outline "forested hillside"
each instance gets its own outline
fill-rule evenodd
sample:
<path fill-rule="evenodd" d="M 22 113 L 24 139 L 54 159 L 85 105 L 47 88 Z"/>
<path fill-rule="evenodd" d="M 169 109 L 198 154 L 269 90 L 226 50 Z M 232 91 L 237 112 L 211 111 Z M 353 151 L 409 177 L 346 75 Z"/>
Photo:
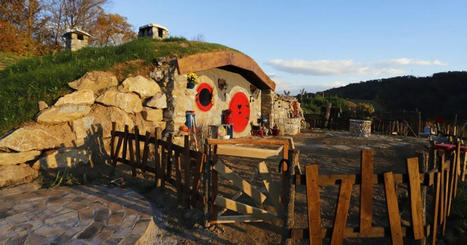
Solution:
<path fill-rule="evenodd" d="M 374 101 L 382 105 L 386 111 L 400 111 L 404 110 L 409 111 L 420 110 L 424 118 L 429 119 L 434 119 L 439 116 L 443 117 L 447 120 L 453 120 L 457 113 L 459 120 L 467 120 L 467 72 L 444 72 L 435 74 L 429 77 L 422 77 L 406 76 L 375 80 L 351 84 L 346 86 L 332 89 L 325 91 L 325 93 L 339 96 L 344 98 L 353 99 L 361 99 Z"/>

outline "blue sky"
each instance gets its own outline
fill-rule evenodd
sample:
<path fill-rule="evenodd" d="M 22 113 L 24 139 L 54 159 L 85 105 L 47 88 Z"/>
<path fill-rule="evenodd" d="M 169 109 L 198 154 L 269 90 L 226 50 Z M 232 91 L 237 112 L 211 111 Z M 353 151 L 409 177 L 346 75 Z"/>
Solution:
<path fill-rule="evenodd" d="M 113 0 L 107 7 L 108 12 L 117 13 L 128 18 L 128 22 L 134 26 L 135 32 L 139 26 L 151 23 L 156 23 L 167 27 L 171 36 L 182 36 L 191 39 L 202 36 L 205 41 L 223 44 L 241 51 L 253 58 L 276 83 L 278 92 L 286 89 L 295 93 L 304 87 L 310 93 L 354 82 L 403 75 L 428 76 L 435 72 L 467 70 L 467 1 L 395 1 L 362 0 L 342 1 L 275 1 L 269 0 L 205 1 Z"/>

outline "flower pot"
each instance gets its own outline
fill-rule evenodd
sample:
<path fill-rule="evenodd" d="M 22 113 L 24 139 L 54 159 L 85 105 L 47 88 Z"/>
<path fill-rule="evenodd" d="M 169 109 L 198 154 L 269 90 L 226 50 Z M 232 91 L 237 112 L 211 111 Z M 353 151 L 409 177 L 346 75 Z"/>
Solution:
<path fill-rule="evenodd" d="M 349 131 L 352 136 L 363 137 L 367 137 L 371 135 L 371 125 L 372 121 L 370 120 L 350 119 L 349 122 Z"/>
<path fill-rule="evenodd" d="M 195 87 L 195 83 L 191 82 L 188 82 L 187 85 L 188 90 L 189 89 L 193 89 Z"/>

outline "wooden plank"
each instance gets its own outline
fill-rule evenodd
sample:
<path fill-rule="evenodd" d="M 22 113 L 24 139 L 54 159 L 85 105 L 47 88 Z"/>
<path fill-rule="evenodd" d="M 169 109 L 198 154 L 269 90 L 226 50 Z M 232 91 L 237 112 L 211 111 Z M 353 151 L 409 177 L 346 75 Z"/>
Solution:
<path fill-rule="evenodd" d="M 155 152 L 154 167 L 156 171 L 155 176 L 155 186 L 157 187 L 161 186 L 162 170 L 162 157 L 163 151 L 160 147 L 158 140 L 161 136 L 161 129 L 159 128 L 155 128 L 155 132 L 154 151 Z"/>
<path fill-rule="evenodd" d="M 150 132 L 146 132 L 145 138 L 147 139 L 144 141 L 143 150 L 142 162 L 140 163 L 144 166 L 146 166 L 147 162 L 148 155 L 149 149 L 149 142 L 150 136 L 151 138 Z M 157 154 L 157 152 L 154 153 Z"/>
<path fill-rule="evenodd" d="M 217 219 L 213 224 L 219 224 L 238 223 L 240 222 L 245 223 L 249 223 L 264 222 L 264 220 L 253 216 L 254 215 L 230 215 L 228 216 L 218 216 Z"/>
<path fill-rule="evenodd" d="M 338 201 L 332 234 L 331 241 L 331 245 L 343 244 L 344 231 L 345 229 L 347 219 L 351 196 L 353 183 L 351 179 L 347 178 L 348 179 L 342 179 L 342 184 L 341 182 Z"/>
<path fill-rule="evenodd" d="M 110 149 L 110 158 L 112 162 L 113 163 L 114 163 L 115 153 L 114 145 L 115 143 L 115 139 L 116 135 L 115 137 L 116 126 L 116 122 L 112 122 L 111 136 Z"/>
<path fill-rule="evenodd" d="M 361 153 L 361 180 L 362 182 L 360 186 L 360 232 L 365 233 L 369 231 L 371 227 L 372 223 L 372 212 L 373 194 L 373 190 L 372 179 L 374 172 L 374 151 L 370 150 L 363 150 Z"/>
<path fill-rule="evenodd" d="M 175 162 L 176 181 L 176 185 L 178 201 L 181 203 L 182 201 L 183 196 L 182 183 L 182 158 L 180 157 L 180 153 L 176 151 L 174 154 L 173 158 L 173 162 Z"/>
<path fill-rule="evenodd" d="M 449 161 L 446 167 L 445 165 L 444 174 L 444 189 L 445 187 L 444 194 L 444 198 L 443 203 L 444 207 L 442 217 L 443 215 L 443 222 L 442 231 L 443 237 L 445 234 L 446 227 L 447 221 L 447 211 L 448 207 L 449 191 L 449 182 L 450 178 L 449 174 L 451 166 L 450 162 Z"/>
<path fill-rule="evenodd" d="M 391 239 L 393 245 L 399 244 L 403 244 L 403 239 L 401 225 L 401 221 L 398 204 L 397 197 L 395 189 L 394 178 L 392 172 L 387 172 L 389 173 L 384 173 L 385 185 L 386 200 L 388 213 L 391 232 Z"/>
<path fill-rule="evenodd" d="M 113 162 L 114 167 L 116 167 L 117 161 L 118 156 L 119 158 L 121 148 L 123 141 L 124 137 L 119 137 L 116 148 L 114 152 L 114 155 L 112 160 Z M 116 135 L 115 137 L 117 137 Z"/>
<path fill-rule="evenodd" d="M 463 164 L 461 176 L 462 176 L 461 181 L 463 182 L 465 181 L 465 177 L 467 174 L 467 153 L 464 153 Z"/>
<path fill-rule="evenodd" d="M 433 213 L 433 218 L 432 245 L 435 245 L 436 243 L 436 239 L 438 227 L 438 221 L 440 202 L 440 193 L 441 177 L 442 173 L 438 173 L 440 172 L 436 173 L 436 178 L 435 197 L 435 203 Z"/>
<path fill-rule="evenodd" d="M 280 219 L 266 210 L 258 208 L 242 203 L 233 200 L 217 195 L 215 199 L 215 203 L 216 205 L 241 214 L 253 215 L 253 217 L 254 217 L 262 219 L 274 221 Z"/>
<path fill-rule="evenodd" d="M 447 208 L 448 206 L 447 215 L 448 216 L 449 216 L 451 211 L 452 200 L 454 196 L 454 188 L 456 177 L 456 166 L 457 164 L 456 159 L 457 157 L 455 152 L 452 152 L 453 156 L 452 157 L 453 161 L 450 161 L 454 164 L 451 164 L 451 168 L 449 172 L 450 177 L 449 190 L 448 203 Z"/>
<path fill-rule="evenodd" d="M 129 130 L 128 125 L 125 125 L 124 130 L 123 139 L 124 137 L 123 148 L 123 154 L 122 158 L 124 159 L 128 159 L 126 158 L 127 152 L 128 142 L 128 138 Z"/>
<path fill-rule="evenodd" d="M 368 233 L 363 234 L 359 232 L 360 228 L 358 227 L 346 227 L 344 234 L 344 238 L 382 238 L 387 237 L 387 234 L 390 234 L 390 227 L 376 227 L 374 225 Z M 290 230 L 289 236 L 294 240 L 309 239 L 309 233 L 308 228 L 294 228 Z M 331 229 L 322 228 L 322 238 L 331 238 Z M 402 227 L 402 236 L 405 237 L 407 236 L 407 232 L 405 227 Z"/>
<path fill-rule="evenodd" d="M 193 178 L 192 188 L 191 199 L 193 207 L 195 204 L 194 202 L 196 201 L 199 195 L 198 196 L 199 193 L 198 192 L 201 186 L 201 174 L 203 173 L 204 165 L 206 161 L 206 154 L 202 154 L 201 157 L 196 158 L 196 166 Z"/>
<path fill-rule="evenodd" d="M 135 134 L 134 136 L 135 144 L 135 148 L 136 164 L 134 165 L 139 166 L 141 165 L 141 160 L 140 141 L 138 136 L 140 136 L 139 134 L 139 130 L 138 126 L 135 126 L 134 129 Z"/>
<path fill-rule="evenodd" d="M 211 221 L 215 221 L 217 218 L 217 208 L 215 204 L 215 198 L 217 197 L 218 189 L 218 172 L 213 169 L 214 167 L 214 162 L 217 162 L 218 158 L 217 153 L 217 145 L 214 145 L 211 152 L 211 158 L 209 163 L 210 165 L 210 170 L 211 176 L 210 174 L 211 187 L 209 195 L 210 195 L 209 206 L 210 217 Z"/>
<path fill-rule="evenodd" d="M 446 169 L 445 160 L 445 155 L 444 150 L 441 154 L 441 158 L 440 167 L 439 166 L 441 173 L 441 182 L 440 189 L 441 187 L 440 198 L 440 223 L 439 223 L 441 226 L 444 221 L 444 208 L 445 190 L 445 167 Z"/>
<path fill-rule="evenodd" d="M 310 244 L 322 244 L 321 228 L 320 203 L 320 190 L 318 184 L 318 179 L 319 174 L 318 169 L 318 165 L 310 165 L 305 168 L 307 180 L 306 190 L 307 194 L 307 202 L 308 224 L 309 234 L 311 235 Z"/>
<path fill-rule="evenodd" d="M 168 145 L 167 144 L 167 149 L 165 163 L 165 170 L 164 174 L 165 174 L 163 178 L 167 180 L 170 180 L 172 177 L 172 165 L 173 161 L 172 157 L 173 155 L 173 151 L 172 136 L 167 137 Z"/>
<path fill-rule="evenodd" d="M 423 207 L 421 197 L 420 183 L 418 158 L 417 157 L 413 158 L 407 158 L 407 166 L 409 178 L 411 210 L 412 221 L 412 225 L 415 239 L 418 240 L 424 238 L 423 221 L 422 213 Z"/>
<path fill-rule="evenodd" d="M 259 176 L 263 179 L 263 183 L 268 193 L 267 194 L 268 198 L 270 198 L 272 202 L 275 206 L 279 206 L 279 198 L 280 184 L 272 181 L 272 178 L 268 168 L 265 162 L 263 161 L 259 163 L 258 164 L 258 168 Z"/>
<path fill-rule="evenodd" d="M 128 134 L 128 143 L 130 159 L 130 164 L 133 178 L 134 177 L 136 176 L 135 160 L 134 158 L 133 143 L 133 136 L 132 134 Z"/>
<path fill-rule="evenodd" d="M 191 185 L 190 180 L 192 178 L 191 167 L 190 148 L 189 141 L 189 137 L 187 134 L 184 138 L 184 145 L 183 158 L 184 178 L 184 196 L 185 206 L 187 207 L 189 206 L 190 196 L 189 190 Z M 195 137 L 197 136 L 192 136 Z"/>
<path fill-rule="evenodd" d="M 454 193 L 453 197 L 455 198 L 457 195 L 457 193 L 458 179 L 461 173 L 461 167 L 460 163 L 461 159 L 461 153 L 460 149 L 461 147 L 461 143 L 459 139 L 457 140 L 456 149 L 455 168 L 454 174 L 455 172 L 454 181 L 454 189 L 453 193 Z"/>
<path fill-rule="evenodd" d="M 240 138 L 236 138 L 234 139 L 208 139 L 208 144 L 212 145 L 229 144 L 245 144 L 264 145 L 287 145 L 288 147 L 289 141 L 286 139 L 258 139 Z"/>
<path fill-rule="evenodd" d="M 220 161 L 219 159 L 216 164 L 214 166 L 214 170 L 215 170 L 222 176 L 226 179 L 231 181 L 233 184 L 235 186 L 241 190 L 247 195 L 251 197 L 257 204 L 261 204 L 265 201 L 267 197 L 248 182 L 246 181 L 240 176 L 234 172 Z"/>

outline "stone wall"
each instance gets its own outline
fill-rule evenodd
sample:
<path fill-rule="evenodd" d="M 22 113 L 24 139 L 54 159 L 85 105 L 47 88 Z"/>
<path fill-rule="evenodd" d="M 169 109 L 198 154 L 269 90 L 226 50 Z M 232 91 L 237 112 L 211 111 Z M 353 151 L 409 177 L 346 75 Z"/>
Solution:
<path fill-rule="evenodd" d="M 182 75 L 174 74 L 174 79 L 167 86 L 168 94 L 168 107 L 171 111 L 166 112 L 169 118 L 165 117 L 168 121 L 168 128 L 173 128 L 173 132 L 177 133 L 182 125 L 184 125 L 186 120 L 186 111 L 195 111 L 197 125 L 206 131 L 209 125 L 220 125 L 222 120 L 222 111 L 229 109 L 229 104 L 233 95 L 238 92 L 243 92 L 250 100 L 250 122 L 255 124 L 261 115 L 261 90 L 256 88 L 254 92 L 251 91 L 250 84 L 245 78 L 238 74 L 220 69 L 211 69 L 206 71 L 197 72 L 199 79 L 199 83 L 192 89 L 187 89 L 187 75 Z M 203 111 L 198 108 L 195 99 L 197 92 L 197 87 L 203 83 L 208 83 L 213 89 L 213 97 L 212 101 L 213 105 L 209 111 Z M 243 131 L 234 133 L 234 137 L 240 137 L 250 135 L 251 127 L 249 124 Z M 226 85 L 225 89 L 219 89 L 218 82 L 219 79 L 225 80 Z"/>
<path fill-rule="evenodd" d="M 167 106 L 164 93 L 154 79 L 141 76 L 129 77 L 120 82 L 113 73 L 96 71 L 87 73 L 81 78 L 68 84 L 75 91 L 58 99 L 54 105 L 48 106 L 43 102 L 39 102 L 40 110 L 35 117 L 34 121 L 8 133 L 0 138 L 0 187 L 29 181 L 38 176 L 39 169 L 46 169 L 68 167 L 74 167 L 85 164 L 94 165 L 108 162 L 112 122 L 116 122 L 117 130 L 123 130 L 125 124 L 131 127 L 138 126 L 142 135 L 147 131 L 153 133 L 156 127 L 166 128 L 162 117 L 163 111 Z"/>
<path fill-rule="evenodd" d="M 277 126 L 280 131 L 281 135 L 295 135 L 299 133 L 301 128 L 305 121 L 304 122 L 303 112 L 301 108 L 300 104 L 295 97 L 289 96 L 285 96 L 277 94 L 274 94 L 273 104 L 272 108 L 271 117 L 271 127 Z"/>

